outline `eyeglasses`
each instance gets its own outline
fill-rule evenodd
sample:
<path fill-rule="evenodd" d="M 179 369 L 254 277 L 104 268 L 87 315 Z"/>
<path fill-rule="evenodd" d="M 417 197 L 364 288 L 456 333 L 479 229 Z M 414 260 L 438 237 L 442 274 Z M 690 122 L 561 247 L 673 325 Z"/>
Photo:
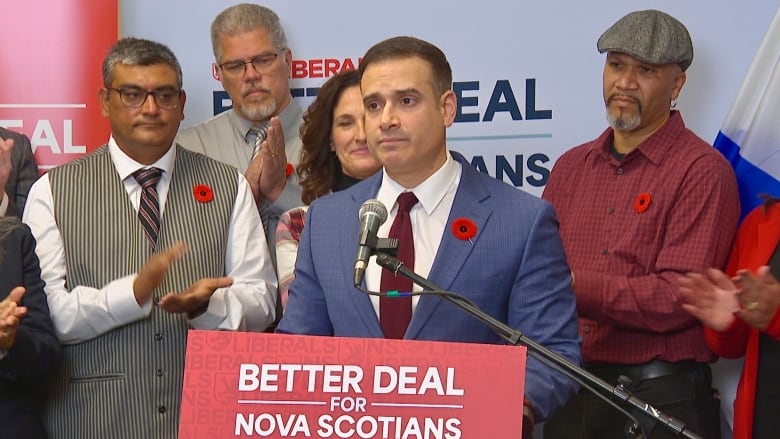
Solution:
<path fill-rule="evenodd" d="M 136 108 L 143 106 L 149 96 L 153 96 L 156 105 L 164 109 L 176 109 L 180 103 L 180 98 L 184 90 L 172 88 L 162 88 L 149 91 L 136 87 L 126 87 L 114 88 L 106 87 L 106 90 L 118 92 L 121 102 L 126 106 Z"/>
<path fill-rule="evenodd" d="M 279 52 L 275 53 L 268 53 L 259 55 L 247 60 L 239 60 L 227 61 L 218 65 L 226 76 L 236 78 L 244 75 L 246 71 L 246 66 L 251 64 L 257 73 L 263 73 L 269 70 L 279 56 Z"/>

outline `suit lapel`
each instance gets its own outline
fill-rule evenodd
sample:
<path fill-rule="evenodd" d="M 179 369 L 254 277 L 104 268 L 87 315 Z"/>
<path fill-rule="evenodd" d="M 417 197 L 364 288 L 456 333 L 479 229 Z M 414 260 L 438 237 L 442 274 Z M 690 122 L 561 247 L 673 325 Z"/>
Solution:
<path fill-rule="evenodd" d="M 343 263 L 342 270 L 347 283 L 344 290 L 348 292 L 348 298 L 355 307 L 369 336 L 380 338 L 384 337 L 379 321 L 369 296 L 356 289 L 353 285 L 354 265 L 360 227 L 359 211 L 362 203 L 376 195 L 382 180 L 382 172 L 378 172 L 364 184 L 356 185 L 352 194 L 352 205 L 348 214 L 352 218 L 347 218 L 345 223 L 336 225 L 341 231 L 341 242 L 349 244 L 338 246 L 343 249 L 340 256 Z M 362 285 L 365 289 L 365 280 Z"/>
<path fill-rule="evenodd" d="M 434 283 L 444 290 L 449 290 L 453 285 L 463 266 L 477 243 L 481 237 L 492 211 L 481 203 L 490 196 L 489 192 L 479 180 L 478 172 L 457 153 L 453 153 L 454 158 L 460 162 L 462 167 L 462 174 L 439 248 L 428 277 Z M 422 296 L 414 312 L 413 317 L 405 338 L 415 339 L 442 301 L 439 297 Z M 470 241 L 457 239 L 451 230 L 452 222 L 458 218 L 466 218 L 474 222 L 477 228 L 477 234 Z"/>

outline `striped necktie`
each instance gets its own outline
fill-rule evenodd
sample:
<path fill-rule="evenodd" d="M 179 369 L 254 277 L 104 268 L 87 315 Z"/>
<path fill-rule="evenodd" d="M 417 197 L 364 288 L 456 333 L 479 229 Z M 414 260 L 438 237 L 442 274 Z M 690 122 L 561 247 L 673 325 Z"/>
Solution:
<path fill-rule="evenodd" d="M 157 189 L 157 183 L 160 181 L 162 170 L 158 168 L 154 168 L 139 169 L 132 174 L 134 178 L 142 188 L 138 216 L 147 237 L 154 248 L 158 238 L 160 223 L 159 199 Z"/>
<path fill-rule="evenodd" d="M 254 136 L 254 147 L 252 157 L 253 160 L 260 152 L 262 143 L 267 137 L 268 123 L 264 123 L 259 126 L 254 126 L 250 129 L 250 133 Z"/>
<path fill-rule="evenodd" d="M 251 127 L 248 134 L 249 140 L 254 140 L 254 148 L 252 156 L 249 160 L 254 160 L 261 150 L 262 142 L 266 139 L 268 127 L 269 126 L 268 122 L 265 122 L 260 125 Z M 269 235 L 268 230 L 269 227 L 268 216 L 266 212 L 262 207 L 262 202 L 257 207 L 260 215 L 263 228 L 267 236 Z M 254 135 L 254 139 L 250 138 Z"/>

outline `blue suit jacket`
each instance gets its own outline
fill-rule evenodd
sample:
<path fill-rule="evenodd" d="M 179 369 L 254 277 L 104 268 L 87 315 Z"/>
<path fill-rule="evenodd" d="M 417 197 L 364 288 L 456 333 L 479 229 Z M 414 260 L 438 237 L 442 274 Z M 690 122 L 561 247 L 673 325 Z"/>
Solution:
<path fill-rule="evenodd" d="M 443 289 L 467 296 L 487 313 L 517 329 L 534 340 L 579 364 L 580 354 L 575 299 L 570 286 L 571 280 L 553 209 L 548 203 L 476 171 L 462 156 L 454 152 L 453 157 L 462 164 L 462 175 L 439 249 L 428 278 Z M 362 202 L 377 195 L 383 173 L 378 174 L 348 189 L 319 199 L 309 208 L 296 262 L 296 276 L 290 288 L 289 301 L 276 332 L 303 334 L 382 338 L 383 333 L 369 297 L 353 287 L 354 262 L 360 227 L 359 210 Z M 493 343 L 503 343 L 502 339 L 482 323 L 436 296 L 422 296 L 405 335 L 406 339 Z M 561 407 L 576 390 L 576 384 L 529 357 L 527 366 L 525 395 L 542 420 Z M 470 241 L 457 239 L 450 230 L 453 219 L 465 217 L 477 224 L 477 235 Z"/>

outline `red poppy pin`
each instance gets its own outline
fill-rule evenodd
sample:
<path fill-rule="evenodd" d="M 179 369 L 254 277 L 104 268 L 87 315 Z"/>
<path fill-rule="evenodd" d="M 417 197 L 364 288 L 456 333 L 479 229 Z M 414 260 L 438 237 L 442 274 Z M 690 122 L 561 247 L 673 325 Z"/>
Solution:
<path fill-rule="evenodd" d="M 462 217 L 454 220 L 451 227 L 451 230 L 455 237 L 461 240 L 467 240 L 471 242 L 471 240 L 477 233 L 477 225 L 471 220 L 468 218 Z"/>
<path fill-rule="evenodd" d="M 640 194 L 636 199 L 634 205 L 636 212 L 641 214 L 647 210 L 651 203 L 651 198 L 649 193 L 645 192 Z"/>
<path fill-rule="evenodd" d="M 290 163 L 287 163 L 285 171 L 286 178 L 293 174 L 294 170 L 294 166 Z"/>
<path fill-rule="evenodd" d="M 201 203 L 207 203 L 213 201 L 213 191 L 208 185 L 202 184 L 198 184 L 193 189 L 193 194 L 196 200 Z"/>

